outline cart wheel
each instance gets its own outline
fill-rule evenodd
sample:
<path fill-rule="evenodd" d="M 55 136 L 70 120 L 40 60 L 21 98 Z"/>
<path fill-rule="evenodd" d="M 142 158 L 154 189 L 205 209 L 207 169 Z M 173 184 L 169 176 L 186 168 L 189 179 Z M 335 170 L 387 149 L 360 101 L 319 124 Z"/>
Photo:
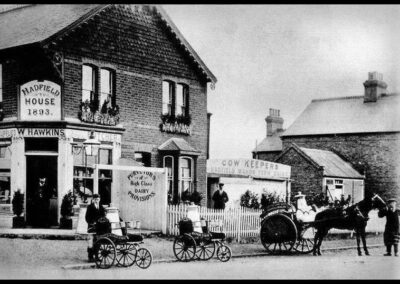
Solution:
<path fill-rule="evenodd" d="M 136 262 L 137 266 L 143 269 L 146 269 L 151 265 L 152 261 L 152 255 L 148 249 L 146 248 L 139 248 L 137 251 L 136 258 Z"/>
<path fill-rule="evenodd" d="M 305 254 L 309 253 L 313 251 L 314 244 L 315 228 L 313 227 L 308 227 L 302 232 L 301 233 L 295 245 L 294 244 L 294 249 L 298 252 Z"/>
<path fill-rule="evenodd" d="M 225 262 L 229 261 L 232 255 L 231 250 L 227 245 L 222 245 L 218 247 L 217 252 L 217 257 L 220 261 Z"/>
<path fill-rule="evenodd" d="M 194 258 L 196 251 L 196 247 L 195 240 L 189 235 L 183 235 L 181 236 L 177 236 L 174 241 L 173 245 L 173 249 L 175 257 L 180 261 L 182 261 L 186 262 L 191 260 Z"/>
<path fill-rule="evenodd" d="M 116 249 L 114 243 L 108 238 L 101 238 L 95 243 L 94 247 L 95 251 L 95 261 L 96 265 L 98 268 L 107 269 L 111 267 L 113 265 L 116 258 Z"/>
<path fill-rule="evenodd" d="M 117 253 L 116 258 L 117 262 L 117 266 L 128 267 L 129 267 L 135 264 L 136 256 L 137 251 L 135 246 L 132 244 L 125 243 L 127 244 L 117 244 L 116 247 L 116 251 Z"/>
<path fill-rule="evenodd" d="M 199 244 L 196 247 L 196 255 L 197 259 L 205 261 L 210 259 L 214 256 L 215 250 L 215 243 L 211 241 L 205 240 L 200 240 Z"/>
<path fill-rule="evenodd" d="M 296 241 L 297 235 L 297 230 L 295 225 L 293 221 L 288 217 L 282 214 L 275 214 L 266 218 L 262 223 L 260 234 L 260 238 L 263 245 L 268 252 L 272 254 L 280 254 L 288 252 L 292 249 Z"/>

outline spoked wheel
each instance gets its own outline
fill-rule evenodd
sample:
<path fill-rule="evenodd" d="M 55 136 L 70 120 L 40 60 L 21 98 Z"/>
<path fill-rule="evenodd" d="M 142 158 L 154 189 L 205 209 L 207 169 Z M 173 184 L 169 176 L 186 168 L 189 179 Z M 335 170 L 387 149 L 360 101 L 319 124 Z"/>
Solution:
<path fill-rule="evenodd" d="M 133 244 L 125 243 L 123 244 L 117 244 L 116 247 L 116 251 L 117 253 L 116 258 L 117 262 L 117 266 L 128 267 L 129 267 L 135 264 L 136 256 L 137 252 L 136 248 Z"/>
<path fill-rule="evenodd" d="M 191 236 L 187 235 L 182 235 L 184 236 L 179 236 L 175 238 L 173 245 L 173 249 L 175 257 L 180 261 L 182 261 L 186 262 L 191 260 L 194 258 L 196 251 L 196 246 L 195 241 Z"/>
<path fill-rule="evenodd" d="M 261 241 L 263 245 L 268 252 L 272 254 L 281 254 L 289 252 L 293 247 L 296 241 L 297 234 L 297 230 L 295 224 L 290 218 L 285 215 L 281 214 L 275 214 L 268 217 L 263 221 L 260 233 Z"/>
<path fill-rule="evenodd" d="M 210 259 L 214 256 L 215 250 L 215 243 L 211 241 L 207 240 L 200 240 L 197 246 L 196 247 L 196 255 L 197 259 L 205 261 Z"/>
<path fill-rule="evenodd" d="M 96 265 L 98 268 L 107 269 L 111 267 L 113 265 L 116 258 L 116 249 L 114 243 L 108 238 L 101 238 L 96 242 L 94 246 L 95 252 L 95 261 Z"/>
<path fill-rule="evenodd" d="M 231 248 L 226 245 L 220 245 L 217 250 L 217 257 L 220 261 L 225 262 L 229 261 L 232 255 Z"/>
<path fill-rule="evenodd" d="M 148 249 L 146 248 L 139 248 L 137 251 L 136 258 L 136 262 L 137 266 L 143 269 L 146 269 L 151 265 L 152 261 L 152 255 Z"/>
<path fill-rule="evenodd" d="M 305 254 L 309 253 L 313 251 L 314 244 L 315 228 L 313 227 L 308 227 L 302 231 L 295 245 L 294 244 L 294 249 L 298 252 Z"/>

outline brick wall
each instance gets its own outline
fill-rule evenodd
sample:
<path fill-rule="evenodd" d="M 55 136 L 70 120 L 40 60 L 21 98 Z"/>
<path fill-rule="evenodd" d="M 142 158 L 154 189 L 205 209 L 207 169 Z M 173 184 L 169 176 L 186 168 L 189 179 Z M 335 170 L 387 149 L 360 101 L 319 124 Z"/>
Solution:
<path fill-rule="evenodd" d="M 308 196 L 310 196 L 316 193 L 320 193 L 322 190 L 323 175 L 323 171 L 319 169 L 309 161 L 303 157 L 296 151 L 292 148 L 282 156 L 275 162 L 285 164 L 291 166 L 291 191 L 293 196 L 299 191 Z"/>
<path fill-rule="evenodd" d="M 277 151 L 273 152 L 258 152 L 257 154 L 253 153 L 253 158 L 256 159 L 263 160 L 267 161 L 274 162 L 277 157 L 281 154 L 281 151 Z"/>
<path fill-rule="evenodd" d="M 366 193 L 376 192 L 385 198 L 395 197 L 399 200 L 400 180 L 400 133 L 383 133 L 381 134 L 371 134 L 324 136 L 290 137 L 283 137 L 283 148 L 286 149 L 292 142 L 302 147 L 329 150 L 333 150 L 338 153 L 352 164 L 354 168 L 361 172 L 364 168 L 366 174 L 365 187 Z"/>

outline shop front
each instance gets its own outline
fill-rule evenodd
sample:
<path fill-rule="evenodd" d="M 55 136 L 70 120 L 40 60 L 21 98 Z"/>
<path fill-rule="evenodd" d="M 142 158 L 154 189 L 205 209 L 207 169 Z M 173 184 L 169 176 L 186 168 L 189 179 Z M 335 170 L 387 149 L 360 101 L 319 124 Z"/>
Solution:
<path fill-rule="evenodd" d="M 11 202 L 15 192 L 19 190 L 24 195 L 23 214 L 27 227 L 37 227 L 42 228 L 58 226 L 61 203 L 64 195 L 71 191 L 75 198 L 76 203 L 87 202 L 93 193 L 94 189 L 94 182 L 93 169 L 96 164 L 115 164 L 121 155 L 121 134 L 102 132 L 93 132 L 94 136 L 100 143 L 97 155 L 88 155 L 83 143 L 90 138 L 91 130 L 83 130 L 63 128 L 20 128 L 0 129 L 0 151 L 2 155 L 0 159 L 1 212 L 3 216 L 0 225 L 7 228 L 12 224 L 8 219 L 13 215 Z M 102 195 L 103 204 L 108 205 L 111 201 L 111 191 L 112 171 L 104 170 L 99 174 L 98 185 L 98 192 Z M 38 201 L 42 197 L 43 204 Z"/>

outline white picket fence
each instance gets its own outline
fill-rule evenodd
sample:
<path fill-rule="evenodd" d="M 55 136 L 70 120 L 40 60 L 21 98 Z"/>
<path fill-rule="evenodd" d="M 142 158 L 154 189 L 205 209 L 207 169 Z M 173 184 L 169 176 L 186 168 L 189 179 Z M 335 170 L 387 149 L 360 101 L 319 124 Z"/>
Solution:
<path fill-rule="evenodd" d="M 260 215 L 263 210 L 255 210 L 242 207 L 238 208 L 231 208 L 223 210 L 221 209 L 213 209 L 205 207 L 199 207 L 200 217 L 209 221 L 213 221 L 209 229 L 213 231 L 218 231 L 221 229 L 226 235 L 226 237 L 230 237 L 238 241 L 242 238 L 251 237 L 258 237 L 260 230 Z M 168 217 L 167 229 L 167 233 L 171 235 L 179 235 L 179 230 L 176 224 L 183 218 L 187 216 L 187 205 L 179 204 L 181 205 L 169 205 L 167 213 Z"/>
<path fill-rule="evenodd" d="M 236 208 L 229 208 L 224 210 L 218 209 L 213 209 L 205 207 L 199 207 L 200 216 L 206 220 L 211 221 L 216 221 L 211 225 L 215 226 L 215 223 L 222 225 L 222 230 L 227 236 L 232 238 L 239 242 L 241 239 L 249 237 L 259 237 L 260 231 L 260 215 L 262 210 L 249 209 L 244 207 Z M 187 216 L 187 205 L 181 204 L 179 205 L 168 205 L 167 214 L 167 234 L 172 235 L 179 235 L 179 230 L 177 224 L 180 220 Z M 369 215 L 370 219 L 368 222 L 366 229 L 367 232 L 379 233 L 384 231 L 385 222 L 385 218 L 378 218 L 376 211 L 371 211 Z M 353 235 L 353 232 L 344 230 L 330 229 L 329 234 L 346 233 Z M 217 231 L 221 228 L 216 227 L 209 228 L 210 230 Z"/>

